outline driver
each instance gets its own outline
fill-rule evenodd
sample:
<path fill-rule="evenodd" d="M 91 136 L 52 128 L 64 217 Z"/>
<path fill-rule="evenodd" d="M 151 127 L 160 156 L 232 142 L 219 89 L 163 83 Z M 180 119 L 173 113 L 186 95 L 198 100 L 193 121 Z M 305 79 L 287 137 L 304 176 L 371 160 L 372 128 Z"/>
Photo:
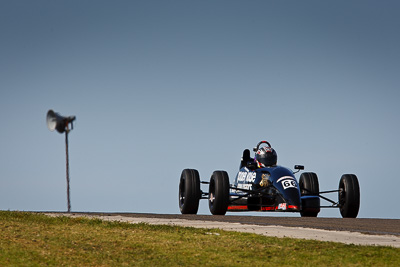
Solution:
<path fill-rule="evenodd" d="M 254 160 L 256 163 L 258 168 L 262 168 L 275 166 L 277 163 L 277 155 L 276 151 L 273 148 L 265 146 L 258 149 L 255 155 L 255 159 Z"/>

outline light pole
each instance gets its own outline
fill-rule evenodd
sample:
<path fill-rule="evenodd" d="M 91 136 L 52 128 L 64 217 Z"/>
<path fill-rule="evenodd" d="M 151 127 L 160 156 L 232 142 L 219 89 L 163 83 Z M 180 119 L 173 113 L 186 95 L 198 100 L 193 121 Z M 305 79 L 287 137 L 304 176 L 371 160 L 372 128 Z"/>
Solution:
<path fill-rule="evenodd" d="M 69 167 L 69 159 L 68 136 L 69 132 L 73 129 L 73 122 L 76 118 L 75 116 L 71 116 L 67 117 L 62 116 L 52 110 L 49 110 L 46 117 L 47 126 L 51 132 L 52 131 L 56 130 L 60 133 L 65 133 L 66 158 L 66 170 L 67 192 L 67 202 L 68 212 L 72 211 L 71 210 L 70 197 L 70 190 Z M 69 128 L 69 124 L 71 124 L 71 129 Z"/>

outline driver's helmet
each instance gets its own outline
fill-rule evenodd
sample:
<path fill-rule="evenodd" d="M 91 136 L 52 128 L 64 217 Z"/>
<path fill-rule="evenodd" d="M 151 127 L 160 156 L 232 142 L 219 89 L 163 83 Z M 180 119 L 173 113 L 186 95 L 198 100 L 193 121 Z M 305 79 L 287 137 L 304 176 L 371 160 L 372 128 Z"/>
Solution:
<path fill-rule="evenodd" d="M 255 160 L 259 168 L 263 168 L 271 166 L 275 166 L 277 163 L 277 154 L 275 150 L 273 148 L 264 146 L 258 149 L 255 156 Z"/>

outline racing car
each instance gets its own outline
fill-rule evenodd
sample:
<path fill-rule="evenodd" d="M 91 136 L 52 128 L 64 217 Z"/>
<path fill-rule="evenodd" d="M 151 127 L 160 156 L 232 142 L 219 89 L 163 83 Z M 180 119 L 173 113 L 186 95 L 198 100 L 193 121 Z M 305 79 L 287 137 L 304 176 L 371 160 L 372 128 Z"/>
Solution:
<path fill-rule="evenodd" d="M 353 174 L 344 174 L 340 178 L 338 190 L 319 191 L 319 184 L 317 175 L 312 172 L 303 172 L 297 182 L 295 174 L 305 169 L 303 165 L 294 165 L 295 172 L 288 168 L 277 165 L 277 154 L 268 141 L 260 141 L 254 149 L 255 155 L 252 159 L 248 148 L 244 150 L 239 169 L 233 184 L 230 184 L 228 173 L 220 170 L 214 171 L 209 181 L 200 181 L 199 172 L 195 169 L 183 169 L 179 184 L 179 207 L 182 214 L 197 214 L 199 205 L 200 199 L 208 199 L 210 212 L 214 215 L 225 215 L 227 211 L 235 212 L 240 211 L 266 211 L 299 212 L 302 217 L 316 217 L 322 208 L 339 208 L 342 218 L 357 218 L 360 204 L 360 190 L 357 176 Z M 337 202 L 323 195 L 330 193 L 338 193 Z M 208 192 L 203 192 L 200 184 L 208 184 Z M 331 205 L 321 206 L 321 199 L 327 201 Z"/>

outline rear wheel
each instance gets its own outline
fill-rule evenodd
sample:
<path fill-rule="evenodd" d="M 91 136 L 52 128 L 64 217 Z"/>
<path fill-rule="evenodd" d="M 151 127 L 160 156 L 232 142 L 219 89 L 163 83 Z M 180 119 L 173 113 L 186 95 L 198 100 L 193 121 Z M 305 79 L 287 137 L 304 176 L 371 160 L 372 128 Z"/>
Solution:
<path fill-rule="evenodd" d="M 227 172 L 223 171 L 215 171 L 212 175 L 210 180 L 209 189 L 209 206 L 210 212 L 214 215 L 225 215 L 229 204 L 229 178 Z"/>
<path fill-rule="evenodd" d="M 356 218 L 358 214 L 359 210 L 360 202 L 360 192 L 358 179 L 356 175 L 352 174 L 344 174 L 341 178 L 339 184 L 339 200 L 340 212 L 343 218 Z"/>
<path fill-rule="evenodd" d="M 305 172 L 300 175 L 299 184 L 301 196 L 319 196 L 319 185 L 318 178 L 316 174 L 312 172 Z M 302 210 L 300 213 L 302 217 L 317 217 L 320 210 L 320 202 L 319 198 L 302 198 Z"/>
<path fill-rule="evenodd" d="M 197 214 L 199 203 L 201 196 L 200 183 L 199 172 L 194 169 L 184 169 L 182 172 L 179 185 L 179 204 L 180 210 L 182 214 Z"/>

